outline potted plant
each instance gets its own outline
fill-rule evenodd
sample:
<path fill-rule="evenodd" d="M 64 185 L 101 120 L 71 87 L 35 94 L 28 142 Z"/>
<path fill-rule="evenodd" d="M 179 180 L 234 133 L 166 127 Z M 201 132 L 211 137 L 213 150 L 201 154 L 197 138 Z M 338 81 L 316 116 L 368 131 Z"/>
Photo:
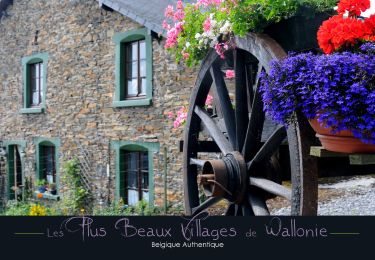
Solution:
<path fill-rule="evenodd" d="M 358 19 L 357 15 L 366 9 L 368 0 L 358 0 L 358 5 L 345 6 L 345 0 L 339 3 L 339 15 L 331 18 L 323 24 L 318 33 L 318 39 L 320 47 L 327 55 L 317 55 L 310 53 L 289 55 L 283 60 L 273 62 L 268 75 L 262 74 L 261 87 L 266 111 L 273 119 L 287 126 L 293 119 L 296 114 L 301 114 L 307 117 L 324 147 L 328 150 L 339 152 L 354 153 L 360 153 L 375 152 L 375 42 L 375 15 L 372 16 L 365 21 Z M 348 17 L 344 17 L 344 13 L 349 13 Z"/>
<path fill-rule="evenodd" d="M 165 20 L 162 25 L 167 32 L 165 48 L 175 54 L 177 62 L 183 61 L 189 66 L 197 64 L 204 58 L 210 49 L 214 48 L 219 55 L 224 58 L 226 51 L 235 47 L 234 36 L 242 37 L 251 32 L 261 33 L 266 32 L 276 39 L 286 50 L 307 49 L 317 47 L 316 39 L 310 37 L 307 41 L 306 33 L 316 32 L 322 21 L 326 19 L 333 13 L 333 9 L 336 5 L 337 0 L 288 0 L 284 1 L 266 0 L 261 1 L 247 0 L 199 0 L 189 3 L 178 0 L 176 6 L 169 5 L 165 11 Z"/>
<path fill-rule="evenodd" d="M 52 195 L 56 195 L 57 194 L 56 185 L 55 183 L 51 183 L 47 186 L 49 187 L 49 191 Z"/>
<path fill-rule="evenodd" d="M 39 193 L 45 193 L 46 191 L 46 180 L 44 179 L 39 179 L 38 181 L 37 179 L 36 186 L 38 186 L 38 189 Z"/>

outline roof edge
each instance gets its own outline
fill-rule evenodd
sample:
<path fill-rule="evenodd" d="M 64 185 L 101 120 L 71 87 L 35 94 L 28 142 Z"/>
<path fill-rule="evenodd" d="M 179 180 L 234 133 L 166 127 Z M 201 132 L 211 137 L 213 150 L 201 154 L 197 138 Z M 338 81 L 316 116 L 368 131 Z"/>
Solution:
<path fill-rule="evenodd" d="M 124 8 L 114 1 L 110 0 L 97 0 L 99 3 L 100 7 L 101 7 L 105 6 L 110 8 L 115 11 L 116 11 L 129 18 L 144 26 L 150 30 L 154 32 L 159 35 L 166 36 L 166 32 L 162 26 L 163 25 L 159 25 L 147 20 L 140 16 Z"/>

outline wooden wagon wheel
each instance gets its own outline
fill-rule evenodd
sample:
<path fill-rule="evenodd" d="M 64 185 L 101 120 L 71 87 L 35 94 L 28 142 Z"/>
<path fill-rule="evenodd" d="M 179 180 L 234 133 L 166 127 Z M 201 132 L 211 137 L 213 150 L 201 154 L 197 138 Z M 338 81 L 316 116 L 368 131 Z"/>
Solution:
<path fill-rule="evenodd" d="M 266 35 L 249 34 L 244 38 L 236 38 L 236 49 L 227 53 L 224 61 L 213 50 L 208 54 L 200 69 L 195 87 L 192 93 L 185 132 L 184 145 L 184 191 L 186 215 L 193 215 L 203 211 L 224 199 L 230 202 L 225 215 L 268 215 L 269 211 L 266 204 L 266 200 L 271 194 L 284 197 L 291 201 L 291 215 L 315 215 L 317 210 L 317 173 L 313 159 L 308 155 L 310 141 L 313 136 L 303 120 L 299 120 L 286 131 L 285 127 L 274 124 L 274 131 L 261 140 L 265 134 L 264 125 L 269 123 L 263 111 L 263 103 L 258 86 L 260 73 L 269 69 L 269 61 L 282 58 L 286 55 L 284 50 L 272 39 Z M 280 184 L 280 177 L 285 168 L 281 168 L 279 157 L 283 143 L 289 146 L 289 161 L 292 178 L 292 188 L 288 189 Z M 224 75 L 225 68 L 234 68 L 236 76 L 231 89 Z M 214 97 L 213 109 L 206 109 L 205 102 L 209 94 Z M 206 199 L 201 201 L 202 193 Z"/>

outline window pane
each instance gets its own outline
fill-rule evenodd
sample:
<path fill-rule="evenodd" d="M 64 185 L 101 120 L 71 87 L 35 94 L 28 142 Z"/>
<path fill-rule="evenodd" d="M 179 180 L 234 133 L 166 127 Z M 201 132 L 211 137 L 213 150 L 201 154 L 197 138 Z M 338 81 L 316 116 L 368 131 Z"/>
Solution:
<path fill-rule="evenodd" d="M 142 198 L 144 200 L 148 202 L 149 202 L 149 192 L 147 192 L 143 191 Z"/>
<path fill-rule="evenodd" d="M 32 105 L 38 105 L 40 104 L 39 97 L 39 92 L 32 92 Z"/>
<path fill-rule="evenodd" d="M 142 152 L 141 155 L 142 165 L 141 163 L 142 167 L 142 170 L 148 170 L 148 152 L 146 151 L 147 152 Z"/>
<path fill-rule="evenodd" d="M 138 46 L 137 42 L 135 42 L 126 45 L 126 61 L 136 61 L 138 58 Z"/>
<path fill-rule="evenodd" d="M 145 41 L 140 41 L 140 59 L 146 59 L 146 46 Z"/>
<path fill-rule="evenodd" d="M 141 164 L 142 170 L 141 168 L 142 180 L 142 186 L 141 188 L 145 190 L 148 190 L 149 184 L 148 167 L 148 152 L 141 152 Z"/>
<path fill-rule="evenodd" d="M 132 62 L 127 64 L 127 77 L 130 78 L 138 77 L 138 73 L 137 62 Z"/>
<path fill-rule="evenodd" d="M 126 48 L 126 61 L 128 62 L 133 60 L 132 50 L 132 46 L 130 45 L 126 45 L 125 50 Z"/>
<path fill-rule="evenodd" d="M 30 66 L 29 64 L 29 68 L 31 75 L 30 75 L 33 80 L 36 76 L 36 73 L 35 64 L 31 64 Z"/>
<path fill-rule="evenodd" d="M 133 96 L 138 94 L 138 83 L 137 79 L 130 79 L 132 80 L 128 80 L 127 91 L 127 95 Z"/>
<path fill-rule="evenodd" d="M 36 78 L 39 78 L 40 76 L 39 72 L 40 64 L 41 63 L 38 63 L 34 65 Z"/>
<path fill-rule="evenodd" d="M 148 173 L 143 173 L 142 184 L 142 189 L 148 190 L 149 184 L 149 182 Z"/>
<path fill-rule="evenodd" d="M 133 153 L 126 152 L 125 155 L 125 165 L 126 171 L 135 171 L 137 169 L 136 158 L 135 154 Z"/>
<path fill-rule="evenodd" d="M 146 77 L 146 73 L 147 69 L 146 64 L 146 60 L 141 60 L 140 63 L 140 76 L 142 77 Z"/>
<path fill-rule="evenodd" d="M 44 67 L 43 63 L 40 63 L 40 77 L 42 80 Z"/>
<path fill-rule="evenodd" d="M 128 63 L 126 64 L 127 78 L 132 78 L 133 77 L 132 72 L 133 68 L 132 70 L 132 63 Z"/>
<path fill-rule="evenodd" d="M 137 187 L 137 179 L 136 172 L 132 171 L 128 172 L 127 173 L 127 180 L 128 188 L 131 188 L 136 189 Z"/>
<path fill-rule="evenodd" d="M 30 86 L 31 89 L 29 89 L 33 92 L 38 90 L 38 88 L 37 79 L 33 78 L 32 78 L 30 82 L 31 85 Z"/>
<path fill-rule="evenodd" d="M 137 190 L 128 190 L 127 194 L 128 196 L 128 202 L 127 204 L 131 206 L 135 206 L 138 203 L 139 199 L 139 194 Z"/>
<path fill-rule="evenodd" d="M 138 184 L 137 175 L 137 167 L 138 169 L 137 154 L 135 153 L 125 153 L 125 169 L 127 185 L 126 189 L 127 188 L 137 189 L 137 182 Z"/>
<path fill-rule="evenodd" d="M 133 42 L 132 45 L 132 60 L 137 60 L 138 58 L 138 44 L 137 42 Z"/>
<path fill-rule="evenodd" d="M 140 95 L 146 95 L 147 89 L 147 80 L 144 78 L 142 78 L 141 81 L 141 90 Z"/>
<path fill-rule="evenodd" d="M 42 150 L 41 148 L 42 154 L 41 162 L 42 168 L 42 172 L 44 177 L 48 182 L 49 183 L 54 183 L 55 181 L 55 176 L 56 172 L 55 165 L 55 150 L 53 146 L 42 146 Z"/>
<path fill-rule="evenodd" d="M 40 96 L 43 97 L 43 93 L 44 85 L 43 86 L 44 82 L 43 84 L 43 78 L 40 78 L 40 83 L 39 81 L 40 89 Z"/>

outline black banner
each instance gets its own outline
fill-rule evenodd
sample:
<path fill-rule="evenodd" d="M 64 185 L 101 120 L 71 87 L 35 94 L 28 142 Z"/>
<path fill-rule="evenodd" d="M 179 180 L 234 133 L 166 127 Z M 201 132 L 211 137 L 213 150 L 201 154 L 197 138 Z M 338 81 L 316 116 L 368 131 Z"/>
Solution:
<path fill-rule="evenodd" d="M 4 254 L 8 251 L 18 256 L 43 253 L 43 256 L 53 254 L 72 256 L 107 256 L 112 253 L 127 256 L 142 257 L 193 256 L 215 256 L 215 259 L 227 259 L 236 258 L 249 259 L 254 255 L 265 256 L 275 255 L 282 257 L 290 258 L 316 255 L 337 257 L 341 254 L 347 256 L 353 254 L 358 259 L 365 259 L 358 256 L 373 249 L 366 244 L 374 241 L 375 225 L 375 217 L 211 217 L 205 212 L 193 218 L 181 217 L 100 217 L 81 216 L 75 217 L 0 217 L 1 241 L 1 250 Z M 242 258 L 243 254 L 250 257 Z"/>

